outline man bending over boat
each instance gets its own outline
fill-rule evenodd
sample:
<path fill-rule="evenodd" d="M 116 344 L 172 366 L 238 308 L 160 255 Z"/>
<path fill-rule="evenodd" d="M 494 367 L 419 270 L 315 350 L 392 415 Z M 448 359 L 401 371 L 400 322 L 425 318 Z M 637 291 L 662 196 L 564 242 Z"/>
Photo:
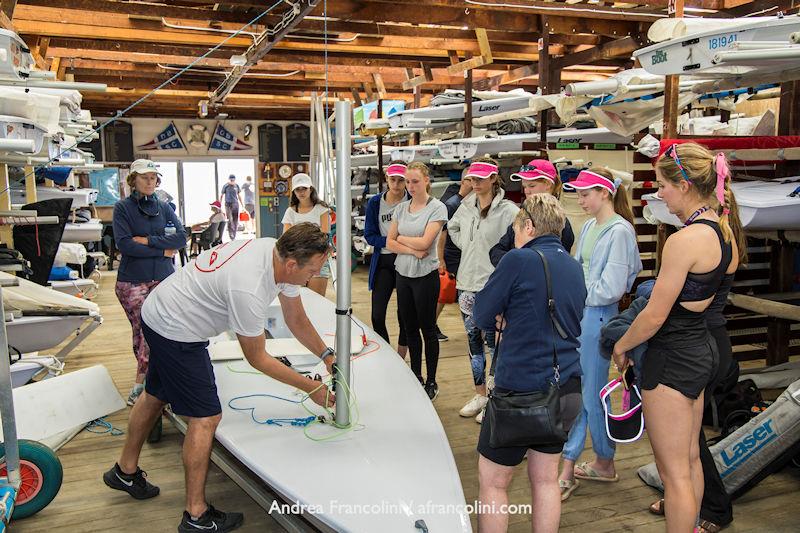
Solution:
<path fill-rule="evenodd" d="M 335 360 L 333 350 L 325 345 L 308 319 L 300 297 L 300 287 L 320 272 L 329 252 L 328 236 L 312 223 L 300 223 L 290 228 L 277 240 L 270 238 L 229 242 L 204 252 L 193 262 L 169 277 L 151 292 L 142 309 L 142 328 L 151 352 L 145 390 L 131 411 L 126 441 L 119 462 L 102 477 L 109 487 L 127 492 L 136 499 L 147 499 L 159 495 L 159 488 L 148 482 L 137 464 L 143 443 L 165 405 L 170 403 L 173 413 L 188 418 L 188 428 L 183 446 L 183 459 L 186 482 L 186 506 L 178 532 L 231 531 L 243 523 L 243 514 L 220 512 L 205 501 L 205 485 L 213 439 L 221 417 L 221 407 L 216 388 L 213 369 L 207 349 L 208 339 L 230 330 L 235 332 L 247 361 L 256 369 L 275 379 L 306 392 L 316 404 L 332 406 L 336 400 L 324 384 L 301 375 L 266 353 L 264 331 L 269 306 L 277 295 L 288 328 L 303 345 L 324 360 L 329 372 Z"/>

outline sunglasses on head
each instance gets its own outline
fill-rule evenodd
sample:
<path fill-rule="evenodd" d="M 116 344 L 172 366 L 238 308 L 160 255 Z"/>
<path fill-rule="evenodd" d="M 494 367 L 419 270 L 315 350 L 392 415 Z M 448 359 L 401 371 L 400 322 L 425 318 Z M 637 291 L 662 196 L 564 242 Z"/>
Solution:
<path fill-rule="evenodd" d="M 664 153 L 673 159 L 680 171 L 684 180 L 690 184 L 693 183 L 692 182 L 685 170 L 679 158 L 677 151 L 677 143 L 672 145 L 671 145 L 669 149 Z"/>

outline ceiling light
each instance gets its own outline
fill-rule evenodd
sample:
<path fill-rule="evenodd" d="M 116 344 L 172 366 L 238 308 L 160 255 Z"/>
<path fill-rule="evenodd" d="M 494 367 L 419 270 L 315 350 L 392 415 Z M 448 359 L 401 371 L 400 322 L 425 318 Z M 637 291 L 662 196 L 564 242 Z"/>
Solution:
<path fill-rule="evenodd" d="M 247 62 L 246 56 L 242 55 L 232 55 L 230 58 L 230 64 L 235 67 L 236 66 L 245 66 Z"/>

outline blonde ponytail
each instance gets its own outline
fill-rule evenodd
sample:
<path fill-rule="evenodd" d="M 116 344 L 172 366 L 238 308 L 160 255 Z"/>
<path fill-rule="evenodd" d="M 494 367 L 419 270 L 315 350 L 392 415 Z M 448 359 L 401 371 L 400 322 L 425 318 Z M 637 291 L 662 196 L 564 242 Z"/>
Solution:
<path fill-rule="evenodd" d="M 611 198 L 614 210 L 617 214 L 626 220 L 632 225 L 634 225 L 634 217 L 627 190 L 620 180 L 616 180 L 613 174 L 608 168 L 602 167 L 594 167 L 590 170 L 594 173 L 604 177 L 613 183 L 617 184 L 615 192 Z"/>
<path fill-rule="evenodd" d="M 727 176 L 724 184 L 724 202 L 728 212 L 726 213 L 721 205 L 718 208 L 720 230 L 726 242 L 735 242 L 737 247 L 739 265 L 747 264 L 748 260 L 746 236 L 741 221 L 739 214 L 738 205 L 734 194 L 730 186 L 730 176 Z"/>

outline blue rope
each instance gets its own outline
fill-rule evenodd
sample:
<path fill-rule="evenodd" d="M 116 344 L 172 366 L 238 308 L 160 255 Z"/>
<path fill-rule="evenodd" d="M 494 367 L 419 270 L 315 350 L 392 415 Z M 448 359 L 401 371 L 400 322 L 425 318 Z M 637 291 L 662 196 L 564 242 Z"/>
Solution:
<path fill-rule="evenodd" d="M 318 418 L 315 416 L 288 418 L 271 418 L 263 420 L 256 419 L 254 406 L 246 407 L 237 407 L 233 405 L 234 402 L 252 398 L 272 398 L 295 404 L 301 404 L 306 399 L 300 400 L 294 400 L 270 394 L 251 394 L 232 398 L 227 404 L 232 410 L 243 412 L 249 411 L 252 420 L 259 425 L 275 425 L 281 427 L 286 426 L 305 427 L 314 422 Z"/>
<path fill-rule="evenodd" d="M 134 108 L 149 98 L 159 90 L 171 83 L 201 61 L 220 48 L 226 43 L 241 33 L 246 28 L 254 24 L 266 15 L 273 11 L 276 7 L 282 4 L 284 0 L 278 0 L 273 5 L 217 44 L 211 48 L 205 53 L 194 60 L 189 64 L 145 95 L 140 98 L 121 111 L 117 111 L 116 115 L 93 130 L 77 141 L 71 148 L 77 148 L 78 145 L 88 139 L 95 133 L 99 133 L 107 126 L 113 123 Z M 37 168 L 44 168 L 70 150 L 64 149 L 57 155 L 53 157 L 47 162 L 38 166 L 35 166 L 33 172 L 24 176 L 26 178 L 34 174 Z M 10 186 L 0 192 L 1 194 L 9 190 Z"/>
<path fill-rule="evenodd" d="M 86 430 L 92 433 L 99 434 L 109 434 L 112 436 L 120 436 L 124 434 L 124 431 L 115 427 L 109 422 L 105 420 L 105 417 L 101 417 L 87 423 L 85 427 Z"/>

